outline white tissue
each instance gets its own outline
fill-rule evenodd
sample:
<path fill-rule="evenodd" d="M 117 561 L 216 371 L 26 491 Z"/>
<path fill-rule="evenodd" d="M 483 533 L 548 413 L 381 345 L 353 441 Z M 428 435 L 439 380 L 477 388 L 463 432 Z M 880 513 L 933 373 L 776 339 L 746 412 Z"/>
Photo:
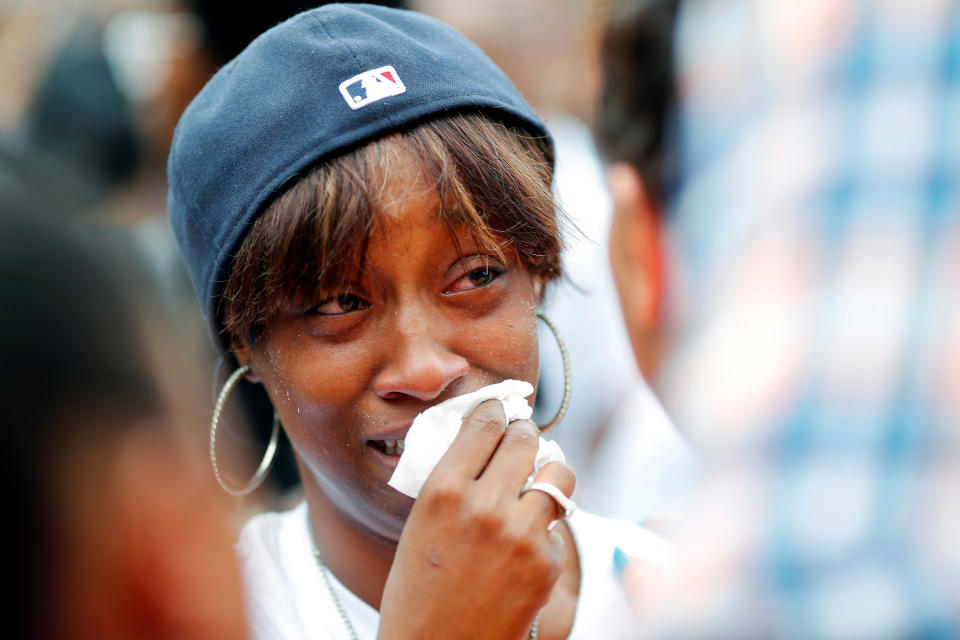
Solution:
<path fill-rule="evenodd" d="M 449 399 L 426 410 L 416 417 L 404 440 L 404 451 L 388 484 L 402 493 L 415 498 L 434 467 L 447 450 L 459 431 L 463 418 L 484 400 L 497 399 L 502 402 L 508 423 L 517 419 L 528 419 L 533 413 L 525 398 L 533 393 L 533 386 L 527 382 L 518 380 L 507 380 L 500 383 L 487 386 L 470 393 Z M 551 461 L 566 462 L 560 447 L 555 443 L 541 438 L 533 470 L 525 484 L 530 485 L 540 468 Z"/>

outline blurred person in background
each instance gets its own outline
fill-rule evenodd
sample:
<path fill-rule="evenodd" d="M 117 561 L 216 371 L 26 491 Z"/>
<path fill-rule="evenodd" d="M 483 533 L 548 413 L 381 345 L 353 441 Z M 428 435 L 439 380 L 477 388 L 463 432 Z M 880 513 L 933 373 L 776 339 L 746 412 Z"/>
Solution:
<path fill-rule="evenodd" d="M 564 338 L 570 355 L 572 377 L 568 416 L 552 436 L 561 445 L 578 476 L 576 495 L 579 504 L 595 513 L 639 523 L 662 519 L 680 510 L 696 471 L 695 459 L 639 373 L 620 316 L 614 284 L 609 270 L 607 246 L 611 207 L 602 164 L 590 132 L 600 80 L 597 42 L 601 31 L 601 9 L 581 0 L 413 0 L 412 7 L 451 24 L 480 46 L 507 74 L 544 120 L 556 143 L 556 171 L 554 188 L 559 205 L 574 224 L 566 233 L 563 257 L 564 279 L 551 291 L 543 306 Z M 561 384 L 549 381 L 560 369 L 557 351 L 548 345 L 541 352 L 542 391 L 538 394 L 535 418 L 545 422 L 559 405 Z"/>
<path fill-rule="evenodd" d="M 197 456 L 189 451 L 198 444 L 171 423 L 178 411 L 170 406 L 138 324 L 134 300 L 112 271 L 116 267 L 104 258 L 99 236 L 80 232 L 73 221 L 7 208 L 0 212 L 0 302 L 0 389 L 6 414 L 0 449 L 0 475 L 7 494 L 5 536 L 10 552 L 4 569 L 5 638 L 205 638 L 229 640 L 246 637 L 238 570 L 228 546 L 232 536 L 224 503 L 215 493 Z"/>
<path fill-rule="evenodd" d="M 681 428 L 701 452 L 707 469 L 677 549 L 679 566 L 667 586 L 644 577 L 641 562 L 631 565 L 638 606 L 649 624 L 637 632 L 644 637 L 946 638 L 960 634 L 960 289 L 960 12 L 956 3 L 745 2 L 674 2 L 627 0 L 614 7 L 605 46 L 605 80 L 599 128 L 615 205 L 610 257 L 635 354 Z"/>

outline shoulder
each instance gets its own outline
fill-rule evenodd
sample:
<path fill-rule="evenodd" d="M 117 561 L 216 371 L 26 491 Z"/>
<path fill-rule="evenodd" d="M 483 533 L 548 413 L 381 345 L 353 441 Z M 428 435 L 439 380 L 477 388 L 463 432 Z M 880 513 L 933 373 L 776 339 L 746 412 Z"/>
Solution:
<path fill-rule="evenodd" d="M 283 512 L 265 512 L 252 517 L 243 525 L 236 547 L 238 556 L 245 565 L 249 562 L 257 563 L 269 561 L 281 561 L 286 544 L 291 536 L 295 537 L 298 529 L 304 527 L 305 517 L 305 507 L 302 503 L 293 509 Z"/>
<path fill-rule="evenodd" d="M 289 511 L 265 513 L 252 517 L 243 527 L 236 546 L 245 585 L 247 618 L 254 638 L 282 637 L 287 638 L 303 638 L 303 613 L 297 605 L 308 586 L 308 577 L 303 575 L 303 548 L 307 545 L 305 529 L 305 506 L 301 505 Z"/>

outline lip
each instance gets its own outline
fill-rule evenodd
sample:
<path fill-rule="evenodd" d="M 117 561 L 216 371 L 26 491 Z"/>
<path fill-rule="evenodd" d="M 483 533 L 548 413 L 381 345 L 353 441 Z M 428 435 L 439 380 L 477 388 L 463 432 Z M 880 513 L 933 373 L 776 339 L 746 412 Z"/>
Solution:
<path fill-rule="evenodd" d="M 401 440 L 405 438 L 412 425 L 413 419 L 412 419 L 399 426 L 368 437 L 364 440 L 368 443 L 375 440 Z"/>

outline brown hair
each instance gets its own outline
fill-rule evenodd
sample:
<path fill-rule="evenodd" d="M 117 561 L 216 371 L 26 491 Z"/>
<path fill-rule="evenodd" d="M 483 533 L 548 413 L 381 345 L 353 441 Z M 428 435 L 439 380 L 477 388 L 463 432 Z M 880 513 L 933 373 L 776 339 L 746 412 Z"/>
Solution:
<path fill-rule="evenodd" d="M 300 296 L 317 297 L 340 289 L 361 270 L 387 174 L 410 156 L 418 159 L 435 183 L 442 209 L 439 215 L 452 232 L 459 227 L 467 228 L 478 245 L 499 254 L 511 253 L 544 284 L 560 275 L 561 232 L 551 186 L 553 172 L 552 151 L 547 141 L 478 113 L 448 115 L 367 144 L 317 166 L 278 197 L 254 223 L 235 256 L 224 291 L 221 309 L 224 329 L 234 343 L 252 342 L 284 301 Z"/>

